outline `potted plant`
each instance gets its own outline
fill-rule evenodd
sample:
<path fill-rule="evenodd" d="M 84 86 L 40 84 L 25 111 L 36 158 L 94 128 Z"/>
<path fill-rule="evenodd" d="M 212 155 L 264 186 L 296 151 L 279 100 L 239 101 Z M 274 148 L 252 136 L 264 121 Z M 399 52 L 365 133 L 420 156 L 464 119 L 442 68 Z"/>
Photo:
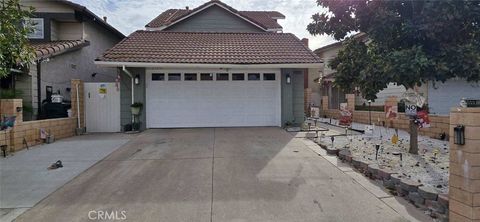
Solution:
<path fill-rule="evenodd" d="M 132 104 L 131 107 L 131 113 L 134 115 L 139 115 L 142 107 L 143 107 L 143 104 L 139 102 L 136 102 Z"/>

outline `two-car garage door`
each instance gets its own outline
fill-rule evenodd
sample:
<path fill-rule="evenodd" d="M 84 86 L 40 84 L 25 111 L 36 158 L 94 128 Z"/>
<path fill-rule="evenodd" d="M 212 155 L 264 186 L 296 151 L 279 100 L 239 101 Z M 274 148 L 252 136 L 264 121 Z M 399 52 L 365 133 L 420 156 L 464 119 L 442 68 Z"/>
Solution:
<path fill-rule="evenodd" d="M 146 101 L 147 128 L 154 128 L 210 127 L 270 126 L 281 126 L 281 99 L 280 70 L 273 70 L 221 71 L 187 70 L 158 70 L 156 71 L 148 71 L 146 75 Z"/>

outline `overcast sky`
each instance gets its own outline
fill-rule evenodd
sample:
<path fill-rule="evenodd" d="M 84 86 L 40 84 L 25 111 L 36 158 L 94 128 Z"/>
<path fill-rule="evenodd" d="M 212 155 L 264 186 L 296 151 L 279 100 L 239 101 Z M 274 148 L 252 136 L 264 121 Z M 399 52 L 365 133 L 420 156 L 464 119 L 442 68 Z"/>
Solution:
<path fill-rule="evenodd" d="M 85 6 L 100 17 L 107 16 L 110 24 L 126 35 L 128 35 L 136 30 L 143 29 L 146 24 L 162 12 L 170 8 L 184 8 L 188 6 L 192 9 L 208 1 L 209 0 L 74 0 L 72 1 Z M 335 42 L 330 36 L 319 36 L 315 37 L 309 34 L 306 28 L 310 21 L 313 14 L 322 10 L 322 8 L 318 7 L 315 0 L 222 0 L 222 1 L 238 10 L 269 10 L 278 11 L 282 13 L 286 16 L 286 20 L 279 20 L 279 23 L 284 27 L 284 32 L 293 33 L 299 38 L 310 38 L 310 48 L 314 50 L 322 46 Z"/>

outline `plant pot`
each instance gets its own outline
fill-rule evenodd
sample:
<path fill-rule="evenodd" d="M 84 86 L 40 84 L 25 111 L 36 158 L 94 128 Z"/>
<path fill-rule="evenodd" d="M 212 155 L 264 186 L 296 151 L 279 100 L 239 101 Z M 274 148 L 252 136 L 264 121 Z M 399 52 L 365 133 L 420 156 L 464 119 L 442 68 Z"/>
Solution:
<path fill-rule="evenodd" d="M 132 115 L 139 115 L 140 113 L 141 107 L 131 107 L 131 111 Z"/>

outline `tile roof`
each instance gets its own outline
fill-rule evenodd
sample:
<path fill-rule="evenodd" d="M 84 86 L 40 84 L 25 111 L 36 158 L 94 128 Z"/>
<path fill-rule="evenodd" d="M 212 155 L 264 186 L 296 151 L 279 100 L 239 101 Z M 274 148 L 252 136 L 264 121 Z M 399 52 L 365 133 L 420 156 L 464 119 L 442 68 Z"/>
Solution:
<path fill-rule="evenodd" d="M 279 29 L 283 28 L 277 23 L 276 18 L 285 18 L 285 16 L 279 12 L 275 11 L 238 11 L 230 6 L 220 1 L 216 0 L 212 0 L 192 10 L 182 9 L 169 9 L 165 11 L 151 21 L 145 26 L 151 28 L 158 28 L 169 25 L 176 21 L 200 10 L 206 6 L 210 4 L 215 3 L 220 5 L 226 8 L 234 13 L 238 13 L 242 17 L 266 29 Z"/>
<path fill-rule="evenodd" d="M 205 33 L 150 31 L 136 31 L 101 56 L 97 61 L 116 62 L 168 63 L 218 64 L 284 64 L 307 63 L 321 63 L 321 60 L 294 35 L 286 33 Z"/>
<path fill-rule="evenodd" d="M 84 40 L 60 40 L 62 41 L 40 42 L 31 42 L 30 44 L 34 50 L 36 55 L 36 59 L 51 57 L 51 56 L 61 54 L 66 52 L 72 50 L 87 46 L 89 45 L 89 42 Z"/>

